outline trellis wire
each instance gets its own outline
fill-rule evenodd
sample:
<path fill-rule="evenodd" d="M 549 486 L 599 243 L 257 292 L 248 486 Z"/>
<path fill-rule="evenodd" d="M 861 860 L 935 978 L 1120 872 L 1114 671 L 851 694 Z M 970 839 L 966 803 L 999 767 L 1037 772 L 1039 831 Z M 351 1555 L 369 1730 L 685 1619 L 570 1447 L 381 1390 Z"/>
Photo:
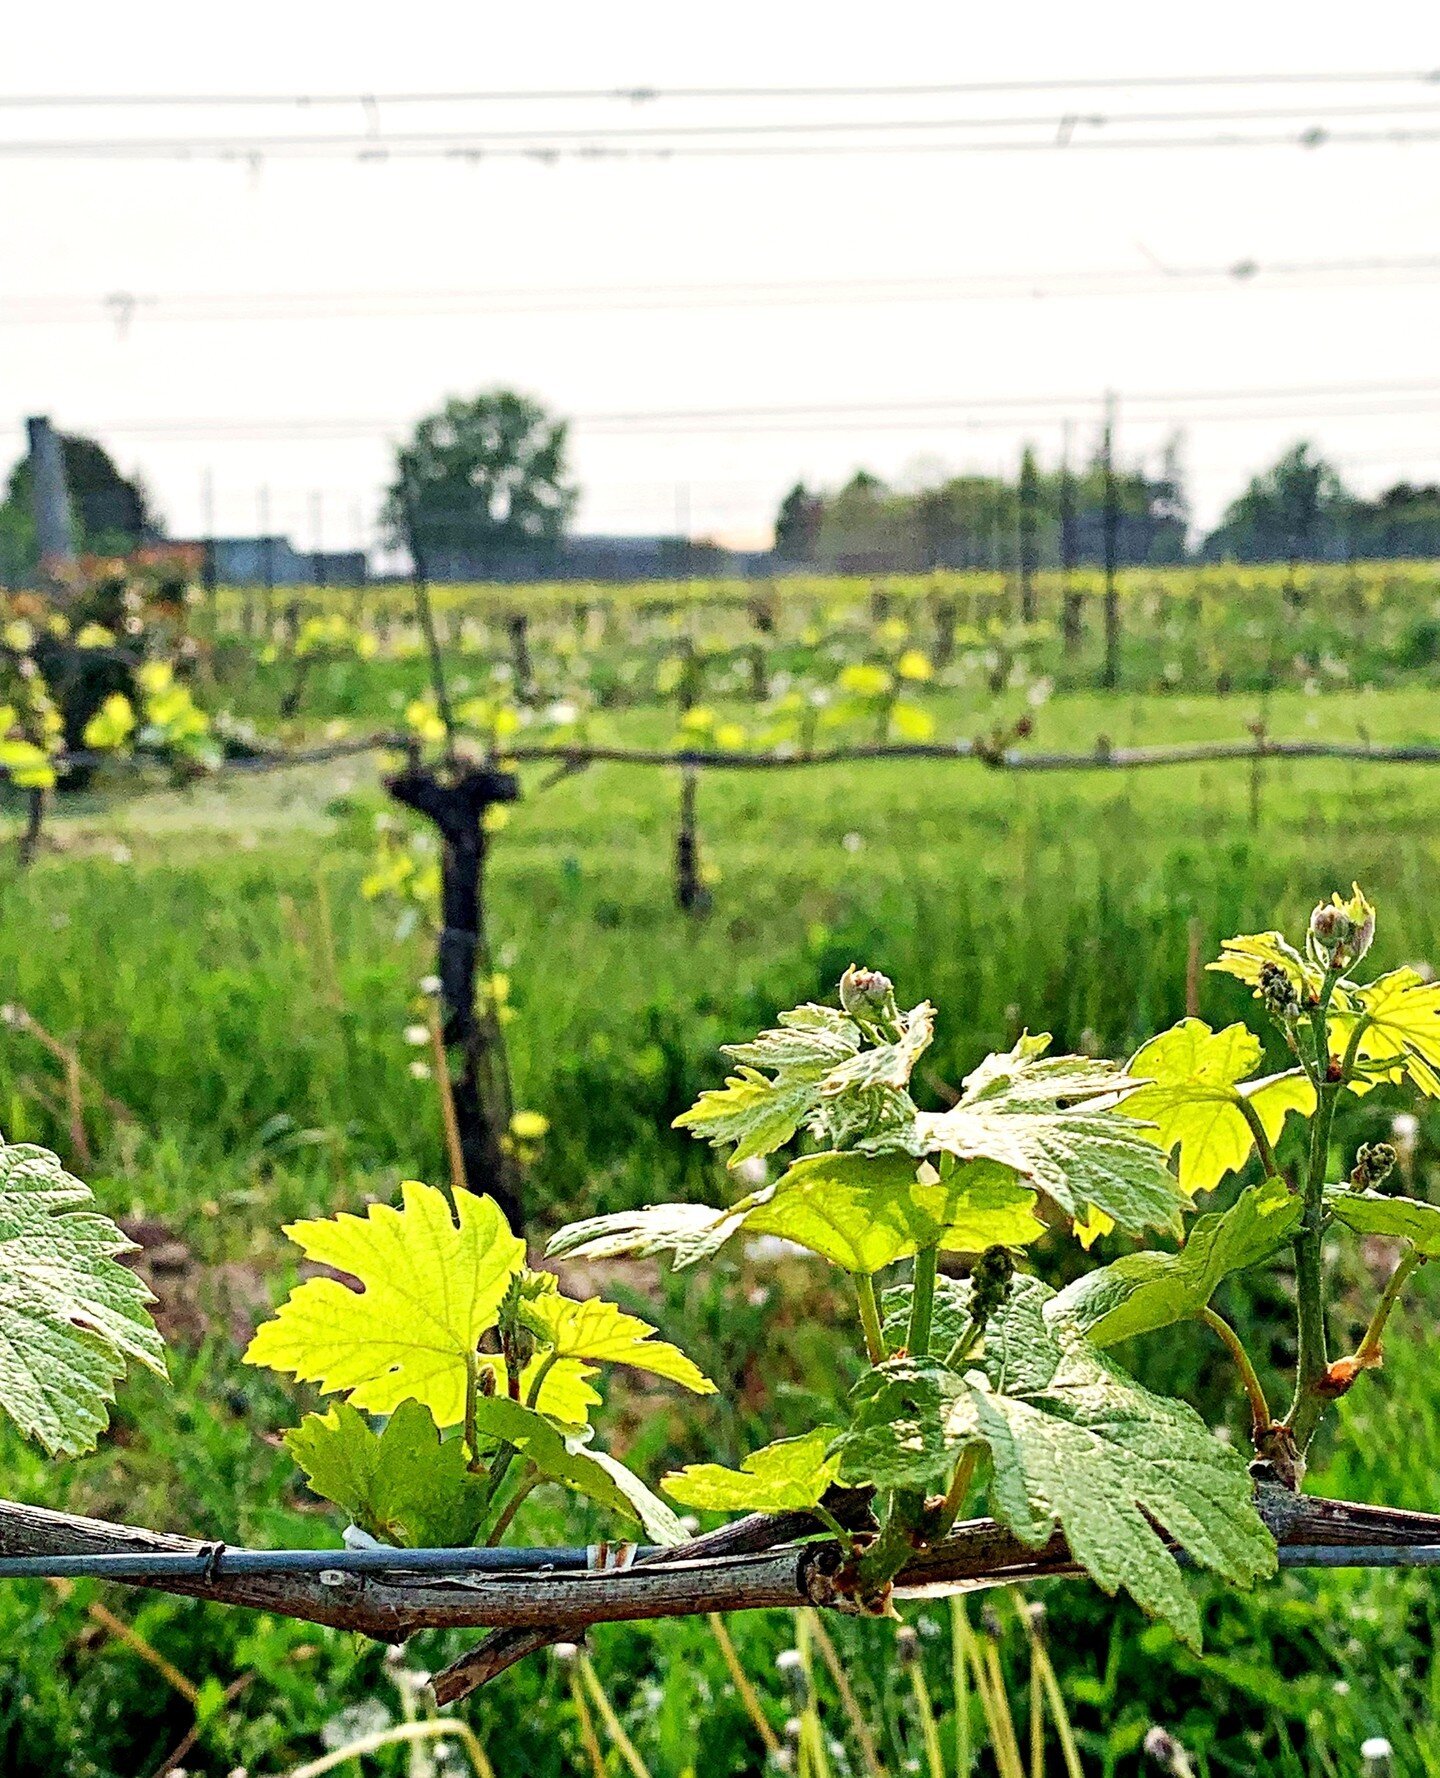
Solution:
<path fill-rule="evenodd" d="M 994 744 L 985 739 L 960 738 L 952 742 L 860 743 L 819 750 L 751 752 L 695 749 L 654 749 L 601 745 L 520 746 L 501 749 L 496 757 L 506 763 L 554 763 L 573 771 L 597 764 L 726 771 L 770 770 L 890 761 L 973 761 L 1001 771 L 1127 770 L 1211 762 L 1328 759 L 1377 764 L 1440 764 L 1440 743 L 1382 744 L 1264 738 L 1122 747 L 1102 743 L 1086 751 L 1038 752 Z M 374 752 L 415 750 L 414 736 L 384 733 L 331 742 L 311 748 L 232 758 L 200 778 L 273 771 L 330 762 Z M 113 756 L 81 750 L 60 755 L 54 762 L 58 770 L 113 762 Z"/>
<path fill-rule="evenodd" d="M 258 1550 L 214 1546 L 196 1551 L 138 1554 L 89 1552 L 66 1555 L 0 1557 L 0 1579 L 95 1578 L 114 1582 L 187 1576 L 214 1579 L 231 1576 L 414 1574 L 419 1575 L 507 1575 L 604 1572 L 610 1567 L 609 1552 L 624 1550 L 628 1562 L 653 1559 L 659 1546 L 589 1546 L 325 1550 Z M 1276 1553 L 1281 1568 L 1440 1568 L 1440 1544 L 1340 1545 L 1281 1545 Z M 1183 1551 L 1176 1558 L 1188 1566 Z"/>

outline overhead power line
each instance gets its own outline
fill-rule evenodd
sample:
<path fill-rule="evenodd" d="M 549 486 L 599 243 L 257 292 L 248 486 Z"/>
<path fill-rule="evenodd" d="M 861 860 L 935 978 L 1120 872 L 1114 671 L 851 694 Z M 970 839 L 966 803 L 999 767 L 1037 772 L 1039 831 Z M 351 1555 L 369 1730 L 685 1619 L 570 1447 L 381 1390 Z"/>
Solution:
<path fill-rule="evenodd" d="M 957 397 L 740 407 L 600 412 L 573 416 L 574 424 L 592 430 L 700 431 L 725 430 L 808 432 L 1038 425 L 1103 412 L 1104 397 L 1092 392 L 1012 397 Z M 1133 423 L 1275 421 L 1422 415 L 1440 409 L 1440 383 L 1408 382 L 1219 390 L 1139 391 L 1126 395 L 1121 411 Z M 306 419 L 160 419 L 87 423 L 88 430 L 114 436 L 146 439 L 267 441 L 385 437 L 406 430 L 412 422 L 394 419 L 333 417 Z"/>
<path fill-rule="evenodd" d="M 1321 125 L 1325 120 L 1407 116 L 1440 117 L 1440 104 L 1433 100 L 1400 103 L 1378 100 L 1358 105 L 1273 106 L 1176 111 L 1061 112 L 966 116 L 751 120 L 737 122 L 630 125 L 558 129 L 544 124 L 521 128 L 381 132 L 375 129 L 324 135 L 312 133 L 258 136 L 123 137 L 73 140 L 35 138 L 0 141 L 0 153 L 102 151 L 144 153 L 177 152 L 209 153 L 245 151 L 274 155 L 298 150 L 464 148 L 522 143 L 536 146 L 731 138 L 908 134 L 957 130 L 1039 129 L 1070 132 L 1120 127 L 1309 121 Z"/>
<path fill-rule="evenodd" d="M 1113 297 L 1195 293 L 1221 287 L 1312 284 L 1389 283 L 1404 286 L 1440 278 L 1440 256 L 1410 258 L 1275 262 L 1241 259 L 1224 266 L 1150 266 L 1078 271 L 1055 268 L 967 276 L 726 284 L 553 286 L 437 290 L 178 292 L 170 295 L 117 291 L 101 295 L 62 293 L 0 297 L 0 324 L 72 324 L 109 320 L 124 329 L 138 319 L 214 323 L 423 317 L 480 313 L 587 313 L 644 310 L 838 306 L 1048 297 Z"/>
<path fill-rule="evenodd" d="M 1089 121 L 1072 115 L 1046 119 L 1047 135 L 1031 138 L 811 141 L 788 140 L 695 142 L 676 130 L 657 132 L 655 141 L 616 141 L 621 132 L 515 132 L 515 140 L 471 131 L 385 137 L 380 135 L 49 139 L 0 140 L 0 158 L 28 160 L 211 160 L 240 162 L 348 160 L 375 164 L 443 159 L 475 164 L 491 161 L 626 163 L 740 159 L 1029 153 L 1066 154 L 1099 151 L 1219 150 L 1289 148 L 1310 150 L 1363 146 L 1422 146 L 1440 142 L 1440 129 L 1402 126 L 1335 130 L 1318 121 L 1299 131 L 1128 136 L 1078 133 Z M 756 127 L 746 134 L 775 136 L 777 129 Z M 973 128 L 985 120 L 963 120 L 959 126 L 925 126 Z M 1420 107 L 1430 117 L 1435 109 Z"/>
<path fill-rule="evenodd" d="M 280 108 L 370 107 L 438 104 L 612 102 L 637 104 L 676 101 L 810 100 L 1002 95 L 1040 92 L 1387 85 L 1440 82 L 1440 69 L 1362 70 L 1346 69 L 1315 72 L 1200 73 L 999 80 L 933 83 L 675 87 L 640 84 L 613 87 L 397 91 L 304 94 L 240 92 L 224 93 L 0 94 L 0 109 Z"/>

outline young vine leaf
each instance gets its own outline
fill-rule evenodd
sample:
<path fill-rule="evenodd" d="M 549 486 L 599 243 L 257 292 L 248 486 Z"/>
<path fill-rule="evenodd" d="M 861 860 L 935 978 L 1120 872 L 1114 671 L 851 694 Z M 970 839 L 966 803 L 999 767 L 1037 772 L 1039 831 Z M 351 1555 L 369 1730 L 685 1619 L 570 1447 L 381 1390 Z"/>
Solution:
<path fill-rule="evenodd" d="M 1040 1547 L 1059 1526 L 1076 1558 L 1106 1592 L 1123 1587 L 1149 1612 L 1167 1621 L 1189 1645 L 1199 1647 L 1198 1609 L 1160 1532 L 1168 1533 L 1197 1563 L 1242 1586 L 1275 1570 L 1274 1542 L 1256 1512 L 1244 1457 L 1216 1440 L 1188 1405 L 1150 1393 L 1101 1352 L 1070 1317 L 1045 1313 L 1055 1293 L 1033 1278 L 1022 1278 L 987 1328 L 983 1354 L 963 1376 L 934 1361 L 890 1360 L 862 1376 L 853 1395 L 854 1423 L 837 1445 L 846 1482 L 921 1488 L 942 1478 L 963 1450 L 981 1444 L 991 1455 L 988 1500 L 993 1513 L 1026 1543 Z"/>
<path fill-rule="evenodd" d="M 1241 1171 L 1254 1151 L 1255 1139 L 1241 1105 L 1247 1101 L 1273 1145 L 1290 1111 L 1309 1116 L 1315 1109 L 1315 1089 L 1305 1074 L 1298 1069 L 1254 1081 L 1249 1079 L 1262 1060 L 1261 1040 L 1239 1023 L 1216 1032 L 1198 1018 L 1188 1018 L 1140 1047 L 1127 1066 L 1126 1074 L 1147 1082 L 1123 1100 L 1123 1114 L 1152 1124 L 1148 1135 L 1166 1154 L 1178 1149 L 1178 1179 L 1187 1196 L 1214 1189 L 1228 1173 Z"/>
<path fill-rule="evenodd" d="M 1297 950 L 1277 930 L 1262 933 L 1242 935 L 1223 941 L 1221 957 L 1205 966 L 1209 971 L 1230 974 L 1252 988 L 1256 996 L 1260 997 L 1262 972 L 1270 965 L 1283 973 L 1302 1001 L 1318 994 L 1323 980 L 1323 971 Z"/>
<path fill-rule="evenodd" d="M 163 1377 L 166 1373 L 163 1342 L 145 1309 L 152 1295 L 134 1273 L 117 1263 L 117 1255 L 135 1248 L 114 1223 L 94 1209 L 90 1189 L 64 1170 L 57 1156 L 38 1146 L 0 1142 L 0 1406 L 23 1434 L 34 1438 L 52 1454 L 76 1455 L 92 1448 L 108 1421 L 106 1408 L 129 1361 L 137 1361 Z"/>
<path fill-rule="evenodd" d="M 543 1478 L 583 1495 L 622 1517 L 640 1524 L 651 1541 L 669 1546 L 686 1541 L 687 1534 L 672 1510 L 620 1461 L 602 1451 L 589 1448 L 590 1427 L 556 1424 L 549 1416 L 500 1395 L 481 1398 L 474 1409 L 478 1434 L 512 1447 L 533 1464 Z"/>
<path fill-rule="evenodd" d="M 674 1123 L 719 1147 L 734 1144 L 729 1166 L 768 1154 L 790 1141 L 804 1125 L 829 1146 L 846 1146 L 855 1136 L 905 1121 L 914 1108 L 905 1089 L 915 1064 L 933 1038 L 933 1009 L 926 1003 L 899 1017 L 900 1038 L 865 1048 L 861 1028 L 843 1012 L 810 1004 L 780 1015 L 780 1025 L 750 1043 L 725 1047 L 725 1053 L 743 1065 L 721 1088 L 708 1091 Z"/>
<path fill-rule="evenodd" d="M 1440 1207 L 1424 1201 L 1372 1191 L 1359 1191 L 1337 1188 L 1326 1192 L 1326 1208 L 1337 1220 L 1357 1234 L 1400 1238 L 1410 1242 L 1425 1259 L 1440 1257 Z"/>
<path fill-rule="evenodd" d="M 684 1269 L 712 1256 L 742 1226 L 749 1200 L 741 1200 L 745 1207 L 733 1212 L 717 1210 L 714 1206 L 689 1203 L 664 1204 L 585 1219 L 562 1228 L 550 1241 L 545 1252 L 552 1258 L 593 1258 L 672 1256 L 677 1269 Z"/>
<path fill-rule="evenodd" d="M 373 1204 L 363 1218 L 349 1214 L 288 1225 L 286 1231 L 310 1259 L 353 1277 L 363 1286 L 358 1293 L 332 1277 L 313 1278 L 296 1287 L 274 1317 L 258 1329 L 245 1354 L 245 1362 L 291 1373 L 374 1413 L 392 1413 L 407 1398 L 424 1403 L 440 1428 L 456 1425 L 464 1418 L 468 1370 L 482 1335 L 495 1325 L 510 1279 L 524 1265 L 525 1249 L 492 1199 L 456 1190 L 456 1221 L 442 1192 L 413 1180 L 402 1187 L 402 1209 Z"/>
<path fill-rule="evenodd" d="M 877 1146 L 899 1147 L 914 1155 L 948 1153 L 963 1161 L 985 1158 L 1013 1169 L 1045 1193 L 1077 1223 L 1084 1223 L 1094 1209 L 1132 1233 L 1153 1225 L 1179 1235 L 1185 1194 L 1148 1134 L 1116 1109 L 1117 1101 L 1139 1084 L 1111 1063 L 1078 1057 L 1045 1058 L 1049 1037 L 1026 1035 L 1006 1054 L 992 1055 L 964 1080 L 962 1096 L 952 1108 L 939 1113 L 917 1113 L 907 1130 L 878 1140 Z"/>
<path fill-rule="evenodd" d="M 1412 968 L 1399 968 L 1352 992 L 1348 1005 L 1331 1023 L 1331 1048 L 1343 1055 L 1358 1021 L 1364 1021 L 1356 1053 L 1363 1062 L 1396 1064 L 1383 1077 L 1397 1081 L 1403 1070 L 1420 1091 L 1430 1097 L 1440 1097 L 1440 983 L 1427 982 Z"/>
<path fill-rule="evenodd" d="M 1224 1277 L 1267 1259 L 1293 1235 L 1301 1220 L 1303 1204 L 1281 1179 L 1272 1178 L 1244 1190 L 1230 1210 L 1197 1218 L 1178 1254 L 1149 1250 L 1126 1255 L 1113 1263 L 1082 1275 L 1045 1306 L 1047 1319 L 1067 1319 L 1100 1348 L 1192 1317 L 1206 1306 Z"/>
<path fill-rule="evenodd" d="M 428 1409 L 416 1400 L 402 1401 L 378 1435 L 358 1411 L 341 1402 L 324 1415 L 312 1414 L 284 1436 L 284 1445 L 305 1475 L 312 1491 L 342 1507 L 355 1525 L 381 1541 L 404 1547 L 459 1548 L 473 1544 L 489 1502 L 487 1477 L 470 1472 L 460 1439 L 443 1440 Z"/>
<path fill-rule="evenodd" d="M 657 1329 L 639 1318 L 625 1313 L 614 1304 L 597 1298 L 577 1302 L 552 1288 L 524 1300 L 519 1310 L 520 1319 L 558 1358 L 599 1361 L 629 1365 L 674 1382 L 698 1394 L 714 1394 L 717 1388 L 686 1355 L 673 1345 L 653 1337 Z"/>
<path fill-rule="evenodd" d="M 715 1464 L 691 1465 L 662 1477 L 660 1485 L 678 1503 L 697 1510 L 774 1513 L 809 1510 L 818 1504 L 839 1475 L 841 1455 L 827 1453 L 834 1437 L 834 1429 L 821 1427 L 799 1437 L 777 1441 L 743 1458 L 739 1471 Z"/>
<path fill-rule="evenodd" d="M 954 1251 L 979 1252 L 992 1245 L 1025 1245 L 1044 1232 L 1033 1212 L 1035 1196 L 1011 1170 L 986 1161 L 958 1167 L 946 1178 L 930 1184 L 917 1180 L 915 1162 L 910 1156 L 831 1152 L 807 1157 L 794 1164 L 743 1219 L 747 1233 L 776 1235 L 795 1242 L 849 1272 L 870 1275 L 930 1244 Z"/>

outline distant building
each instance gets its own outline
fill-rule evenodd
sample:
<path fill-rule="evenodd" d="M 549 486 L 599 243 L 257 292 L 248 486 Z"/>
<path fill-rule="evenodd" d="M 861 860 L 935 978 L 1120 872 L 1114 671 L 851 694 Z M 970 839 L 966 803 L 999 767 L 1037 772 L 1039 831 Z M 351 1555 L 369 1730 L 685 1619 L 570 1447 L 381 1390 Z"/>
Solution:
<path fill-rule="evenodd" d="M 368 579 L 368 561 L 363 551 L 297 552 L 285 536 L 268 536 L 215 538 L 208 540 L 189 540 L 197 547 L 210 549 L 215 581 L 223 584 L 287 586 L 325 584 L 347 586 L 362 584 Z"/>

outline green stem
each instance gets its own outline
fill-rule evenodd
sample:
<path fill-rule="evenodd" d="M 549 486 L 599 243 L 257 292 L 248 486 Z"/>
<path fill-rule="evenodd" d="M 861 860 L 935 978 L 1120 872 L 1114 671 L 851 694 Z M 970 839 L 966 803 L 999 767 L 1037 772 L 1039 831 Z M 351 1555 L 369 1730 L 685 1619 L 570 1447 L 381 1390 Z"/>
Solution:
<path fill-rule="evenodd" d="M 1328 1008 L 1338 973 L 1328 969 L 1311 1016 L 1318 1105 L 1311 1126 L 1311 1140 L 1305 1180 L 1302 1222 L 1294 1242 L 1297 1282 L 1297 1358 L 1295 1391 L 1287 1422 L 1302 1455 L 1324 1408 L 1316 1389 L 1328 1366 L 1322 1250 L 1324 1185 L 1334 1107 L 1341 1082 L 1329 1080 Z M 1353 1051 L 1358 1040 L 1358 1026 L 1347 1054 Z"/>
<path fill-rule="evenodd" d="M 1411 1276 L 1427 1258 L 1413 1247 L 1400 1260 L 1388 1281 L 1354 1356 L 1358 1369 L 1374 1368 L 1380 1363 L 1383 1334 L 1390 1315 Z"/>
<path fill-rule="evenodd" d="M 973 1319 L 953 1344 L 944 1361 L 947 1368 L 955 1369 L 973 1353 L 985 1333 L 985 1321 Z"/>
<path fill-rule="evenodd" d="M 1249 1099 L 1241 1092 L 1238 1096 L 1238 1105 L 1249 1126 L 1266 1178 L 1281 1177 L 1272 1145 L 1259 1114 Z"/>
<path fill-rule="evenodd" d="M 852 1277 L 869 1360 L 875 1366 L 885 1361 L 887 1354 L 878 1304 L 872 1275 L 855 1272 Z"/>
<path fill-rule="evenodd" d="M 981 1453 L 980 1447 L 972 1446 L 963 1452 L 958 1462 L 940 1509 L 941 1535 L 947 1534 L 954 1524 L 964 1503 L 975 1475 Z"/>
<path fill-rule="evenodd" d="M 913 1266 L 912 1301 L 906 1348 L 911 1357 L 923 1359 L 929 1355 L 938 1267 L 938 1244 L 933 1244 L 922 1248 L 916 1253 Z"/>
<path fill-rule="evenodd" d="M 466 1358 L 466 1387 L 464 1411 L 464 1441 L 468 1455 L 468 1462 L 472 1469 L 478 1466 L 478 1435 L 476 1423 L 481 1368 L 478 1354 L 470 1351 Z"/>
<path fill-rule="evenodd" d="M 510 1526 L 520 1505 L 539 1482 L 543 1479 L 538 1469 L 532 1464 L 527 1474 L 525 1474 L 496 1520 L 485 1540 L 487 1547 L 498 1544 Z"/>
<path fill-rule="evenodd" d="M 1258 1448 L 1261 1438 L 1270 1428 L 1273 1418 L 1263 1386 L 1246 1349 L 1238 1334 L 1217 1312 L 1207 1306 L 1199 1312 L 1198 1319 L 1215 1333 L 1226 1344 L 1237 1367 L 1250 1404 L 1252 1419 L 1252 1437 Z"/>
<path fill-rule="evenodd" d="M 535 1409 L 545 1381 L 560 1356 L 558 1351 L 552 1350 L 546 1355 L 534 1377 L 527 1395 L 525 1405 L 531 1409 Z"/>

